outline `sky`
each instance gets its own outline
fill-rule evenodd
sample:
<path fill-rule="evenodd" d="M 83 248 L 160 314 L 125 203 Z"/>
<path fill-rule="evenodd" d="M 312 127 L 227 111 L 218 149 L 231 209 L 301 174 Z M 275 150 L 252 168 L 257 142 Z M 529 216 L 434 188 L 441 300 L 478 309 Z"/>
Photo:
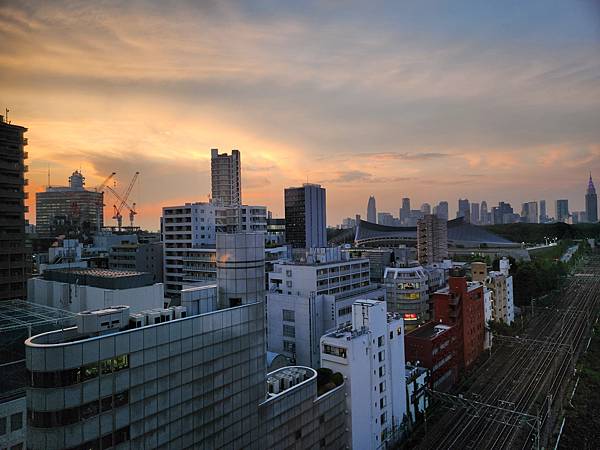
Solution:
<path fill-rule="evenodd" d="M 459 197 L 495 204 L 502 199 L 511 202 L 518 213 L 522 202 L 546 198 L 551 215 L 555 198 L 569 198 L 571 210 L 584 210 L 584 195 L 590 170 L 600 185 L 600 4 L 597 0 L 483 1 L 442 0 L 297 2 L 293 1 L 55 1 L 0 1 L 0 109 L 8 108 L 10 121 L 28 128 L 30 222 L 35 222 L 35 193 L 50 184 L 65 184 L 71 171 L 81 168 L 92 188 L 112 172 L 117 172 L 117 189 L 123 191 L 136 170 L 141 173 L 131 199 L 138 204 L 138 224 L 158 230 L 161 206 L 206 200 L 210 190 L 210 148 L 242 151 L 243 203 L 265 205 L 278 217 L 283 213 L 283 188 L 308 181 L 326 186 L 328 223 L 333 225 L 358 213 L 366 217 L 367 197 L 375 195 L 378 211 L 398 212 L 402 197 L 410 197 L 414 208 L 447 199 L 453 215 Z M 110 223 L 112 199 L 108 198 L 106 220 Z"/>

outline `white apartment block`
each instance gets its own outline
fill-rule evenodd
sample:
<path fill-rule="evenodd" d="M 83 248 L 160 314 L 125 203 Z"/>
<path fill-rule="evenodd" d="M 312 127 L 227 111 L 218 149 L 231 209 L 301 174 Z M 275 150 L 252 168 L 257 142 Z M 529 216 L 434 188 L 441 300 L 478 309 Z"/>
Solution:
<path fill-rule="evenodd" d="M 310 249 L 305 260 L 301 262 L 276 262 L 273 266 L 273 271 L 269 273 L 269 290 L 267 298 L 268 347 L 269 351 L 283 354 L 297 364 L 319 368 L 320 360 L 319 338 L 327 332 L 351 321 L 352 305 L 358 298 L 385 299 L 385 292 L 369 282 L 369 261 L 365 259 L 349 259 L 347 254 L 342 254 L 339 249 Z"/>
<path fill-rule="evenodd" d="M 349 434 L 347 448 L 366 450 L 371 449 L 387 448 L 386 444 L 393 445 L 401 432 L 401 425 L 407 412 L 406 397 L 406 382 L 404 344 L 404 328 L 403 321 L 398 315 L 388 314 L 385 301 L 357 300 L 352 307 L 352 325 L 321 337 L 321 358 L 323 367 L 342 373 L 346 387 Z"/>
<path fill-rule="evenodd" d="M 209 281 L 214 280 L 213 272 L 207 272 L 207 280 L 199 280 L 200 272 L 193 267 L 200 268 L 201 259 L 208 257 L 193 250 L 198 249 L 214 249 L 217 232 L 266 232 L 266 207 L 245 205 L 228 207 L 204 202 L 198 202 L 177 206 L 163 207 L 162 221 L 162 240 L 164 244 L 164 275 L 166 295 L 173 298 L 179 298 L 181 289 L 194 278 L 198 281 Z"/>
<path fill-rule="evenodd" d="M 487 271 L 486 264 L 477 262 L 471 263 L 471 271 L 473 281 L 478 281 L 483 283 L 491 292 L 492 314 L 492 320 L 505 323 L 509 325 L 513 323 L 514 319 L 514 304 L 513 279 L 509 272 L 510 268 L 510 261 L 506 258 L 502 258 L 499 262 L 499 271 Z"/>

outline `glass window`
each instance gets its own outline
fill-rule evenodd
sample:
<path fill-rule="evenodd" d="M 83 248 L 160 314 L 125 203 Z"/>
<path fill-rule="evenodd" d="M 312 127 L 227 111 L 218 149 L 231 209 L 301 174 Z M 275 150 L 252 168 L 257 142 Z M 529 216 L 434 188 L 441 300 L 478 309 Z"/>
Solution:
<path fill-rule="evenodd" d="M 0 417 L 0 436 L 6 434 L 7 420 L 7 418 L 5 417 Z"/>
<path fill-rule="evenodd" d="M 283 327 L 283 336 L 288 337 L 295 337 L 295 327 L 293 326 L 284 324 Z"/>
<path fill-rule="evenodd" d="M 285 321 L 294 322 L 295 320 L 295 312 L 296 311 L 292 310 L 283 309 L 283 320 Z"/>
<path fill-rule="evenodd" d="M 99 372 L 98 369 L 98 365 L 96 364 L 89 364 L 91 365 L 84 366 L 82 370 L 82 381 L 85 381 L 97 377 Z"/>
<path fill-rule="evenodd" d="M 11 415 L 11 432 L 21 429 L 23 425 L 23 422 L 22 413 L 20 412 Z"/>

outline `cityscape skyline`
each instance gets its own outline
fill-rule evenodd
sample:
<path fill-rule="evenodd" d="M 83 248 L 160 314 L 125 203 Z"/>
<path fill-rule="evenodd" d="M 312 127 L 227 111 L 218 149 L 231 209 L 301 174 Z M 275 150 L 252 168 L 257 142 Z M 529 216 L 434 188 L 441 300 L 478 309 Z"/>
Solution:
<path fill-rule="evenodd" d="M 266 205 L 278 217 L 283 217 L 283 188 L 307 182 L 322 184 L 328 191 L 330 226 L 363 210 L 369 192 L 377 196 L 379 211 L 396 212 L 401 197 L 409 197 L 417 205 L 449 200 L 451 217 L 455 216 L 456 199 L 476 192 L 491 205 L 506 200 L 518 209 L 526 201 L 568 199 L 571 210 L 583 210 L 586 172 L 600 173 L 600 139 L 597 73 L 597 9 L 591 1 L 568 5 L 557 2 L 510 3 L 499 7 L 464 1 L 465 16 L 454 15 L 449 3 L 393 5 L 377 10 L 359 4 L 340 15 L 332 5 L 312 4 L 308 13 L 284 3 L 249 6 L 224 3 L 168 8 L 160 4 L 85 6 L 85 15 L 65 15 L 63 3 L 22 2 L 1 6 L 0 22 L 3 41 L 12 43 L 0 50 L 4 68 L 0 90 L 11 121 L 29 127 L 30 153 L 29 220 L 35 222 L 34 193 L 44 189 L 50 168 L 52 184 L 62 184 L 75 169 L 81 168 L 92 187 L 115 170 L 123 184 L 136 170 L 141 172 L 139 189 L 132 194 L 139 207 L 138 224 L 157 230 L 161 206 L 205 200 L 211 189 L 209 148 L 240 149 L 244 154 L 244 203 Z M 235 29 L 237 39 L 222 40 L 222 29 Z"/>

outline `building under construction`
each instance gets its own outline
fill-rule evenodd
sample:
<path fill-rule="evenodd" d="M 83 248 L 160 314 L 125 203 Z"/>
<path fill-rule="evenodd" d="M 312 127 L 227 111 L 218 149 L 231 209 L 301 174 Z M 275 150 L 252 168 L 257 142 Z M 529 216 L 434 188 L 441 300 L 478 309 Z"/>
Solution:
<path fill-rule="evenodd" d="M 36 193 L 36 228 L 39 237 L 51 238 L 61 235 L 72 236 L 89 235 L 101 229 L 103 225 L 103 190 L 89 190 L 85 188 L 85 179 L 82 173 L 76 170 L 69 178 L 69 186 L 48 186 L 45 192 Z"/>

